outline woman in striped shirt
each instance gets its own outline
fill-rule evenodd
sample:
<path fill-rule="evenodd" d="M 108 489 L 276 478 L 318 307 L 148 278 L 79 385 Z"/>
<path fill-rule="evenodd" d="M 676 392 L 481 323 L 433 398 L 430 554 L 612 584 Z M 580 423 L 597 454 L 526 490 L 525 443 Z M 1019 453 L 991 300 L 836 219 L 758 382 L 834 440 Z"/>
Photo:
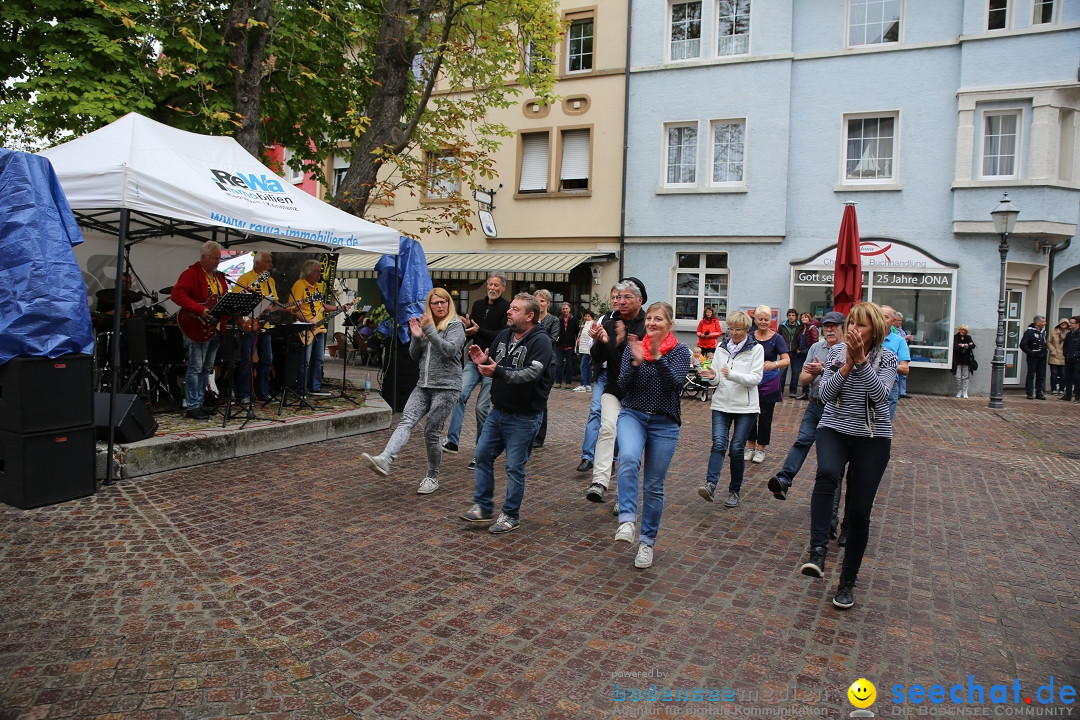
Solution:
<path fill-rule="evenodd" d="M 824 577 L 834 493 L 846 467 L 850 465 L 845 517 L 849 532 L 838 588 L 832 603 L 842 610 L 854 605 L 853 590 L 868 540 L 870 518 L 875 496 L 890 457 L 892 429 L 889 408 L 889 394 L 896 376 L 898 360 L 894 353 L 881 347 L 890 330 L 880 306 L 866 301 L 852 308 L 848 317 L 844 342 L 830 349 L 823 370 L 820 393 L 826 406 L 816 434 L 818 469 L 811 504 L 811 526 L 809 560 L 801 566 L 802 575 Z"/>

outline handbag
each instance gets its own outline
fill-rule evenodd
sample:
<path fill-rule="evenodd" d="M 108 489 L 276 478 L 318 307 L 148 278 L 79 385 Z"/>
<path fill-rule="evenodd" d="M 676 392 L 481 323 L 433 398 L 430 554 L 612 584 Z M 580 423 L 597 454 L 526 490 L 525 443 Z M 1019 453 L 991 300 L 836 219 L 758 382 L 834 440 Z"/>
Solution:
<path fill-rule="evenodd" d="M 971 372 L 977 371 L 978 365 L 977 361 L 973 355 L 971 356 L 969 363 L 969 367 Z"/>

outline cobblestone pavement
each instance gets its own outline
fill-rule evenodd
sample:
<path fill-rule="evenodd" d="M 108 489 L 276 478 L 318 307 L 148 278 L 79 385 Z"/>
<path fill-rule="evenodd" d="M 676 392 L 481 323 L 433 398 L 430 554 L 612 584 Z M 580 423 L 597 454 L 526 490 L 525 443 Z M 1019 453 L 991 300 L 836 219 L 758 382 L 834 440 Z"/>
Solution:
<path fill-rule="evenodd" d="M 1080 678 L 1080 403 L 1028 401 L 1010 391 L 1004 411 L 987 410 L 986 400 L 921 397 L 901 401 L 893 453 L 877 502 L 855 608 L 843 613 L 831 607 L 839 552 L 832 553 L 824 581 L 797 574 L 807 542 L 814 453 L 784 503 L 763 487 L 793 439 L 804 404 L 786 400 L 778 410 L 766 463 L 750 467 L 741 506 L 731 511 L 697 497 L 710 445 L 708 405 L 687 399 L 680 446 L 668 475 L 665 510 L 652 569 L 633 568 L 633 548 L 615 542 L 610 506 L 584 501 L 585 476 L 576 473 L 588 396 L 555 389 L 547 445 L 532 455 L 520 530 L 500 537 L 456 519 L 471 503 L 471 407 L 461 454 L 444 458 L 442 485 L 432 496 L 414 493 L 425 469 L 419 436 L 385 479 L 361 467 L 359 453 L 381 449 L 388 431 L 156 475 L 101 489 L 97 496 L 28 512 L 0 506 L 0 718 L 528 718 L 691 717 L 739 714 L 843 717 L 852 710 L 845 689 L 860 676 L 877 684 L 877 716 L 913 715 L 928 705 L 894 705 L 895 686 L 964 684 L 984 687 L 984 704 L 928 706 L 939 715 L 1065 710 L 1060 691 Z M 617 702 L 620 691 L 656 685 L 660 698 Z M 662 702 L 664 690 L 706 688 L 703 699 Z M 1044 708 L 1035 692 L 1052 679 L 1055 704 Z M 1007 704 L 990 704 L 993 684 L 1008 684 Z M 497 505 L 506 482 L 497 472 Z"/>

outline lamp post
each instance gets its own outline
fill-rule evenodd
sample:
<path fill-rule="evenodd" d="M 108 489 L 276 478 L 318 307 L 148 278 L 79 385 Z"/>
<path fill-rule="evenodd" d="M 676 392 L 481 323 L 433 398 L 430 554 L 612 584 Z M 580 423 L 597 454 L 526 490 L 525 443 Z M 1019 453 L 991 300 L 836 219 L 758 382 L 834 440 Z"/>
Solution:
<path fill-rule="evenodd" d="M 1013 231 L 1019 211 L 1008 199 L 1008 194 L 1006 191 L 997 207 L 991 213 L 995 230 L 1001 237 L 999 245 L 1000 265 L 998 321 L 994 355 L 992 360 L 991 384 L 989 408 L 1003 408 L 1003 391 L 1005 364 L 1005 315 L 1006 293 L 1006 261 L 1008 250 L 1008 235 Z"/>

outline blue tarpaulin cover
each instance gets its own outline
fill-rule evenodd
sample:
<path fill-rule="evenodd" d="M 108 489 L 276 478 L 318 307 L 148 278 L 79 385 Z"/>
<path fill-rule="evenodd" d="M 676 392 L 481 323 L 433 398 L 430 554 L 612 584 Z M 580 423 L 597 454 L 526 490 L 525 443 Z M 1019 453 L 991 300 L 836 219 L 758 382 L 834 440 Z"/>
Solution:
<path fill-rule="evenodd" d="M 72 353 L 91 354 L 94 344 L 85 283 L 72 248 L 83 240 L 73 213 L 49 161 L 42 157 L 0 148 L 0 365 L 20 356 L 53 358 Z"/>
<path fill-rule="evenodd" d="M 420 242 L 401 235 L 399 243 L 399 254 L 397 258 L 397 268 L 395 272 L 395 255 L 383 255 L 374 267 L 377 272 L 377 284 L 383 297 L 387 310 L 393 318 L 395 296 L 397 301 L 398 340 L 403 343 L 408 342 L 411 336 L 408 327 L 408 319 L 423 316 L 426 297 L 433 287 L 424 252 Z M 393 323 L 390 318 L 379 324 L 378 331 L 388 337 L 393 334 Z M 395 292 L 395 276 L 397 280 L 397 291 Z"/>

